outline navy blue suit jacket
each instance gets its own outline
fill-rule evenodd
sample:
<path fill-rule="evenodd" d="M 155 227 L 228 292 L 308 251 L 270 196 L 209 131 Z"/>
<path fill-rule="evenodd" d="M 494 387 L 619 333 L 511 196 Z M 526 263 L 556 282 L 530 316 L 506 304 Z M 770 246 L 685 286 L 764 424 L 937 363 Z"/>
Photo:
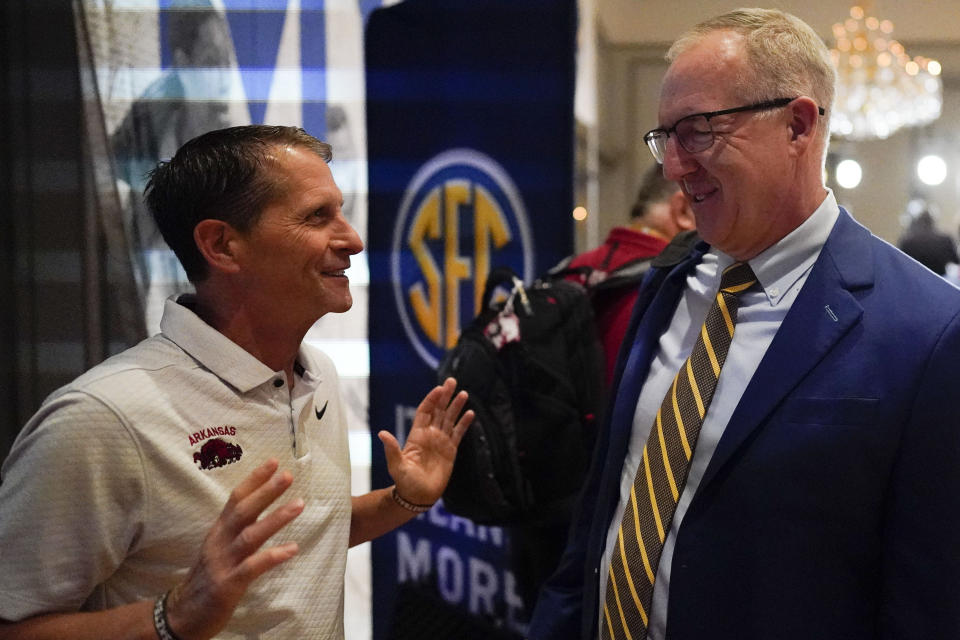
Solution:
<path fill-rule="evenodd" d="M 960 362 L 960 292 L 868 231 L 843 210 L 805 284 L 766 353 L 729 422 L 679 530 L 672 562 L 667 625 L 668 640 L 869 639 L 960 639 L 960 412 L 956 401 Z M 606 533 L 618 501 L 619 481 L 638 395 L 661 334 L 667 329 L 689 274 L 709 247 L 702 243 L 671 257 L 669 247 L 645 279 L 620 356 L 612 411 L 597 444 L 596 455 L 561 565 L 542 591 L 529 630 L 531 640 L 594 639 L 598 620 L 597 576 Z"/>

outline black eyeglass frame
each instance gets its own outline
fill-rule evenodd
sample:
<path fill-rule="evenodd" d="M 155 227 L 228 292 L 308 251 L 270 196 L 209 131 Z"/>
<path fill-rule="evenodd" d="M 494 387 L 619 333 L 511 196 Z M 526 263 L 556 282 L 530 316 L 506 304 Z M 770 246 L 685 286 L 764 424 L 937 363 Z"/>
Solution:
<path fill-rule="evenodd" d="M 682 148 L 689 153 L 695 153 L 703 151 L 712 147 L 715 137 L 711 126 L 710 128 L 710 142 L 705 146 L 695 149 L 689 149 L 677 133 L 677 128 L 682 122 L 694 118 L 703 117 L 709 125 L 710 118 L 718 116 L 742 112 L 765 110 L 783 107 L 796 100 L 801 96 L 790 98 L 781 98 L 749 105 L 714 111 L 690 114 L 676 121 L 672 127 L 654 129 L 646 133 L 643 138 L 658 164 L 663 164 L 664 153 L 666 146 L 666 141 L 672 132 Z M 825 115 L 825 108 L 818 106 L 819 115 Z M 658 146 L 657 139 L 664 140 L 662 148 Z"/>

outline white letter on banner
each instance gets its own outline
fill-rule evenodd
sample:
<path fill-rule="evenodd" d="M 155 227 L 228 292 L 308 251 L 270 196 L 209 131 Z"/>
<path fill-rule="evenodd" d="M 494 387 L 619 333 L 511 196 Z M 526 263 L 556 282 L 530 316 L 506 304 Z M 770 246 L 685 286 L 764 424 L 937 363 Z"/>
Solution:
<path fill-rule="evenodd" d="M 427 517 L 430 523 L 439 527 L 447 528 L 450 516 L 441 515 L 441 509 L 434 508 L 427 512 Z"/>
<path fill-rule="evenodd" d="M 471 613 L 478 614 L 486 613 L 491 615 L 495 615 L 494 602 L 494 596 L 498 588 L 499 581 L 496 572 L 491 564 L 472 556 L 469 560 L 470 588 L 469 609 Z M 483 607 L 481 612 L 481 603 Z"/>
<path fill-rule="evenodd" d="M 459 516 L 454 515 L 450 517 L 449 529 L 456 533 L 462 526 L 465 536 L 472 538 L 476 538 L 476 525 L 469 519 Z"/>
<path fill-rule="evenodd" d="M 477 525 L 477 539 L 484 542 L 490 541 L 497 547 L 503 547 L 503 529 L 499 527 L 482 525 Z"/>
<path fill-rule="evenodd" d="M 462 602 L 464 594 L 464 569 L 463 564 L 457 552 L 451 548 L 444 546 L 439 549 L 437 556 L 438 587 L 441 595 L 446 601 L 454 604 Z"/>
<path fill-rule="evenodd" d="M 520 614 L 522 614 L 524 609 L 522 598 L 516 593 L 516 580 L 511 571 L 505 571 L 504 576 L 504 599 L 507 606 L 507 623 L 510 628 L 518 632 L 522 635 L 526 633 L 526 625 L 520 621 Z"/>
<path fill-rule="evenodd" d="M 431 569 L 430 544 L 428 539 L 423 538 L 417 541 L 416 551 L 413 550 L 410 537 L 406 532 L 398 531 L 397 536 L 398 582 L 402 583 L 423 578 L 429 575 Z"/>

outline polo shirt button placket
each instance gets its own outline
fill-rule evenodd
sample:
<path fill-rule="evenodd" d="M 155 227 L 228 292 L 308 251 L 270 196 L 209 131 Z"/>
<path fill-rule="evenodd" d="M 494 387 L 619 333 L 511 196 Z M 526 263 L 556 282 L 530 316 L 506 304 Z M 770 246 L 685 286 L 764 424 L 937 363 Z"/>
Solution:
<path fill-rule="evenodd" d="M 292 441 L 292 446 L 294 457 L 298 457 L 298 439 L 296 429 L 296 417 L 293 413 L 292 401 L 288 388 L 286 397 L 283 398 L 283 402 L 278 402 L 279 406 L 283 408 L 289 422 Z M 285 386 L 285 380 L 281 375 L 273 380 L 273 386 L 279 390 Z"/>

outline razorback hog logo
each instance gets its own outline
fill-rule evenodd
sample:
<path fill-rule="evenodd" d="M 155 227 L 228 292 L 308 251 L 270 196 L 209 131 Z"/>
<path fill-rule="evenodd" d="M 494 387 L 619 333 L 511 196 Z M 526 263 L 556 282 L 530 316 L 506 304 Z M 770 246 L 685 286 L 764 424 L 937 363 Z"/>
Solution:
<path fill-rule="evenodd" d="M 224 466 L 237 461 L 242 457 L 242 450 L 240 446 L 236 444 L 230 443 L 220 438 L 212 438 L 203 444 L 199 452 L 194 452 L 194 461 L 198 464 L 200 468 L 206 470 Z"/>

